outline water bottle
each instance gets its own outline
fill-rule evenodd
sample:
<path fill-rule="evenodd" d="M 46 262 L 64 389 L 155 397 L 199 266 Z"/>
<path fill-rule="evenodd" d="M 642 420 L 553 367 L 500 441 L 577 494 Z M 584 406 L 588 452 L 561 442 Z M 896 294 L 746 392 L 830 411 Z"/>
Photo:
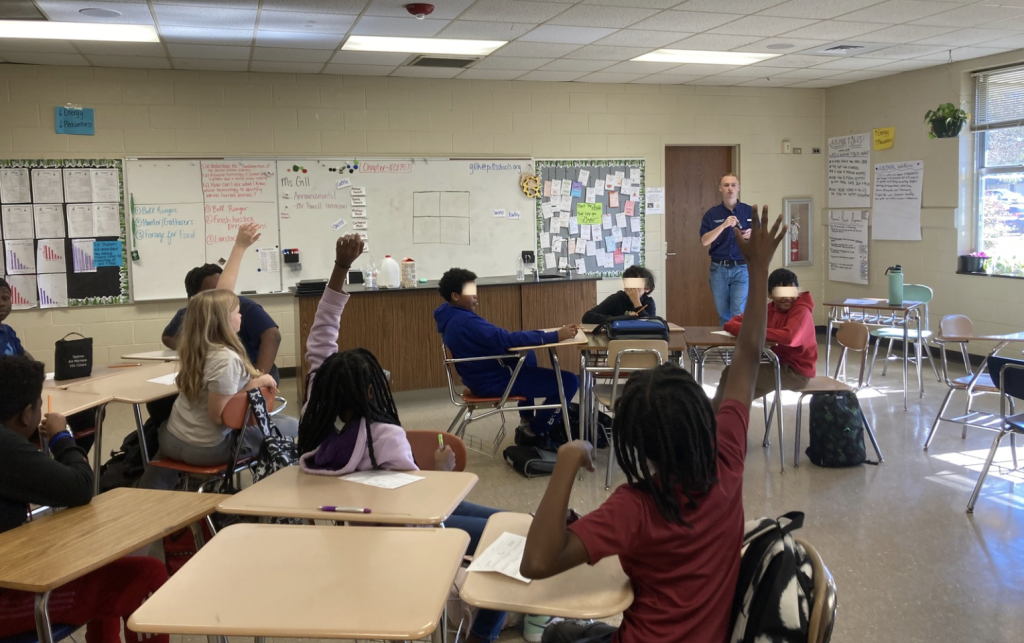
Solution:
<path fill-rule="evenodd" d="M 521 256 L 516 258 L 516 281 L 525 281 L 525 273 L 524 262 Z"/>
<path fill-rule="evenodd" d="M 365 288 L 370 290 L 377 289 L 377 278 L 378 274 L 375 265 L 371 259 L 362 269 Z"/>
<path fill-rule="evenodd" d="M 901 306 L 903 303 L 903 289 L 904 277 L 901 265 L 896 265 L 887 269 L 886 273 L 888 276 L 888 303 L 892 306 Z"/>

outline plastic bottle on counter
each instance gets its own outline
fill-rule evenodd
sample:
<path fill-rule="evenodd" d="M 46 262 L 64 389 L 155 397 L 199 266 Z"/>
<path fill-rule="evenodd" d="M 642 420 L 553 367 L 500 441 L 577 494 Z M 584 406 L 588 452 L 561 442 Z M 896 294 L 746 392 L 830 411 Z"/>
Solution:
<path fill-rule="evenodd" d="M 399 265 L 390 255 L 386 255 L 382 262 L 379 270 L 378 285 L 381 288 L 398 288 L 401 284 L 401 273 Z"/>

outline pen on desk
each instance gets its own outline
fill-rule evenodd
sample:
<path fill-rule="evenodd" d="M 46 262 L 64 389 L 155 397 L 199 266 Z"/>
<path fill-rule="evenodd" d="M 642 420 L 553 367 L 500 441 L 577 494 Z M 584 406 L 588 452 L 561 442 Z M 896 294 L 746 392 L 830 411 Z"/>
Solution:
<path fill-rule="evenodd" d="M 372 509 L 368 508 L 344 507 L 333 506 L 320 506 L 319 511 L 338 513 L 355 513 L 370 514 Z"/>
<path fill-rule="evenodd" d="M 137 367 L 143 365 L 140 363 L 126 363 L 125 364 L 121 364 L 111 365 L 107 368 L 118 368 Z"/>

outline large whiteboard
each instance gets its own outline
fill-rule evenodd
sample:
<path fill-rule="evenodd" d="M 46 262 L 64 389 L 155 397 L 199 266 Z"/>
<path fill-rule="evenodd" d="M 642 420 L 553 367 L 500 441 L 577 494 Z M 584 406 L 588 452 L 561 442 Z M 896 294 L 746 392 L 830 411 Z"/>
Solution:
<path fill-rule="evenodd" d="M 435 279 L 453 265 L 467 268 L 482 276 L 512 275 L 519 252 L 535 248 L 534 201 L 524 195 L 518 183 L 521 172 L 531 166 L 529 160 L 415 159 L 142 159 L 126 162 L 127 183 L 133 210 L 133 249 L 139 258 L 132 260 L 134 300 L 184 298 L 183 276 L 195 265 L 227 259 L 236 228 L 250 219 L 261 225 L 263 237 L 244 259 L 238 285 L 240 292 L 280 293 L 303 279 L 327 279 L 334 265 L 334 240 L 343 233 L 364 233 L 370 251 L 355 267 L 372 260 L 379 265 L 385 254 L 416 260 L 418 276 Z M 299 251 L 300 269 L 282 261 L 281 251 Z"/>

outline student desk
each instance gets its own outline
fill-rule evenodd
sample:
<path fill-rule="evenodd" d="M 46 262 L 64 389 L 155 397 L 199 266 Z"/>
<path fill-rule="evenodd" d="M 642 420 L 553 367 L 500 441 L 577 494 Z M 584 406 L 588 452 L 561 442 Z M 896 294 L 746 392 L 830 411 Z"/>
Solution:
<path fill-rule="evenodd" d="M 594 566 L 584 564 L 553 577 L 524 583 L 495 572 L 469 572 L 459 595 L 466 603 L 481 608 L 582 619 L 598 619 L 621 613 L 633 602 L 634 596 L 631 583 L 623 571 L 617 556 L 604 559 Z M 504 532 L 526 536 L 533 519 L 531 515 L 516 513 L 498 513 L 489 518 L 477 549 L 480 554 Z"/>
<path fill-rule="evenodd" d="M 221 502 L 217 511 L 230 514 L 344 521 L 351 523 L 379 523 L 397 525 L 442 525 L 479 480 L 474 473 L 462 472 L 415 471 L 408 473 L 425 478 L 396 489 L 384 489 L 354 482 L 349 482 L 335 476 L 323 476 L 304 473 L 299 466 L 291 466 L 279 471 Z M 371 508 L 371 514 L 322 512 L 318 508 L 324 505 Z"/>
<path fill-rule="evenodd" d="M 167 350 L 149 351 L 122 355 L 120 359 L 132 361 L 177 361 L 179 358 L 176 350 Z"/>
<path fill-rule="evenodd" d="M 468 534 L 459 530 L 270 525 L 262 524 L 237 524 L 223 529 L 129 618 L 128 625 L 135 632 L 223 636 L 255 636 L 258 643 L 262 637 L 413 640 L 429 636 L 439 624 L 455 574 L 469 543 Z"/>
<path fill-rule="evenodd" d="M 121 375 L 134 369 L 138 369 L 138 366 L 130 366 L 111 364 L 112 365 L 94 366 L 91 376 L 59 381 L 50 378 L 45 380 L 44 385 L 44 389 L 67 389 L 75 385 L 88 383 L 107 378 Z"/>
<path fill-rule="evenodd" d="M 923 301 L 906 301 L 899 305 L 890 305 L 886 299 L 849 299 L 828 301 L 823 305 L 830 308 L 827 321 L 825 374 L 828 375 L 832 341 L 832 330 L 835 324 L 847 321 L 855 321 L 869 325 L 890 326 L 901 326 L 903 330 L 903 384 L 904 410 L 907 410 L 908 398 L 909 328 L 912 322 L 916 323 L 917 338 L 922 336 L 921 313 L 924 307 Z M 921 342 L 914 341 L 919 394 L 923 399 L 924 391 L 921 369 Z"/>
<path fill-rule="evenodd" d="M 48 598 L 51 591 L 139 548 L 209 515 L 223 497 L 216 494 L 198 494 L 125 488 L 119 488 L 95 497 L 90 504 L 65 510 L 28 523 L 0 535 L 0 587 L 37 593 L 36 612 L 37 634 L 41 643 L 52 643 L 52 632 L 47 609 Z"/>

